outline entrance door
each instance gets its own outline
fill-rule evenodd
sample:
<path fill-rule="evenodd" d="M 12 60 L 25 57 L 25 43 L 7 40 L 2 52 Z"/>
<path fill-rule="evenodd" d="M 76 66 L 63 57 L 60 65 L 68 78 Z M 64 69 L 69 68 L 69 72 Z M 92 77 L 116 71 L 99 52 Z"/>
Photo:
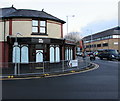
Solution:
<path fill-rule="evenodd" d="M 36 50 L 36 62 L 43 62 L 43 50 Z"/>

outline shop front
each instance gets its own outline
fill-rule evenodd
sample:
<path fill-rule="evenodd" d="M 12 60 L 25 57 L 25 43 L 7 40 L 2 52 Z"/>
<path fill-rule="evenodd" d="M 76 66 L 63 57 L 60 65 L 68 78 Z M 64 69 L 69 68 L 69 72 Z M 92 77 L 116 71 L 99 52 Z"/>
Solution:
<path fill-rule="evenodd" d="M 12 63 L 16 62 L 14 61 L 22 63 L 37 62 L 49 61 L 52 62 L 58 62 L 64 58 L 62 57 L 64 54 L 64 53 L 62 49 L 65 45 L 64 44 L 64 39 L 60 39 L 48 38 L 35 38 L 35 37 L 33 38 L 29 37 L 25 38 L 21 37 L 18 37 L 17 40 L 18 45 L 15 45 L 15 37 L 8 37 L 8 41 L 10 48 L 9 52 L 11 56 L 9 56 L 9 61 L 14 62 Z"/>

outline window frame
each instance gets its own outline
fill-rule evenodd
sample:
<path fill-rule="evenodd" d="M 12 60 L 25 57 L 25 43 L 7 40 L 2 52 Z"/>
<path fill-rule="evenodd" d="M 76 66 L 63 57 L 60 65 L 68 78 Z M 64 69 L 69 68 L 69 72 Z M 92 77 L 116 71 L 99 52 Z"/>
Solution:
<path fill-rule="evenodd" d="M 33 28 L 32 30 L 32 34 L 30 35 L 47 35 L 47 21 L 43 19 L 32 19 L 32 28 L 35 27 L 37 27 L 37 32 L 33 32 Z M 33 21 L 38 21 L 38 25 L 36 26 L 33 25 Z M 42 28 L 45 28 L 45 34 L 44 32 L 40 32 L 41 27 Z M 40 24 L 42 22 L 40 21 L 45 21 L 45 26 L 44 26 Z"/>
<path fill-rule="evenodd" d="M 108 47 L 110 45 L 107 43 L 103 43 L 102 46 L 104 47 Z"/>

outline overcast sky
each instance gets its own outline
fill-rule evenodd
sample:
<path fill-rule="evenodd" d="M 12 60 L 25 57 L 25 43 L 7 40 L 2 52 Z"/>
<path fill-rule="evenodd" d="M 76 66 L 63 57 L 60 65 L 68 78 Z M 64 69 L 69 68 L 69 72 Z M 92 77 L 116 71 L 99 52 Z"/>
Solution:
<path fill-rule="evenodd" d="M 76 31 L 81 33 L 82 36 L 84 36 L 88 35 L 92 33 L 96 33 L 107 29 L 115 27 L 118 25 L 118 20 L 117 22 L 118 16 L 118 1 L 120 0 L 0 0 L 0 8 L 6 7 L 10 7 L 13 4 L 15 8 L 20 9 L 25 9 L 42 10 L 44 7 L 44 11 L 65 21 L 68 23 L 68 32 Z M 65 35 L 67 31 L 66 25 L 65 23 L 63 27 L 64 29 L 64 35 Z M 67 17 L 65 16 L 69 16 L 68 18 L 68 22 L 66 21 Z M 70 17 L 73 15 L 75 15 L 75 17 Z"/>

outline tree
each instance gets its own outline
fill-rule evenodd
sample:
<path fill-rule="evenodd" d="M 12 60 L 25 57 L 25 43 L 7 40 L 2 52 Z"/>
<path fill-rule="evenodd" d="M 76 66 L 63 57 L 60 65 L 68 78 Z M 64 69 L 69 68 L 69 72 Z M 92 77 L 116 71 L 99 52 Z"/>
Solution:
<path fill-rule="evenodd" d="M 71 32 L 64 36 L 65 40 L 66 39 L 74 40 L 75 42 L 76 43 L 81 40 L 81 37 L 79 32 Z"/>

